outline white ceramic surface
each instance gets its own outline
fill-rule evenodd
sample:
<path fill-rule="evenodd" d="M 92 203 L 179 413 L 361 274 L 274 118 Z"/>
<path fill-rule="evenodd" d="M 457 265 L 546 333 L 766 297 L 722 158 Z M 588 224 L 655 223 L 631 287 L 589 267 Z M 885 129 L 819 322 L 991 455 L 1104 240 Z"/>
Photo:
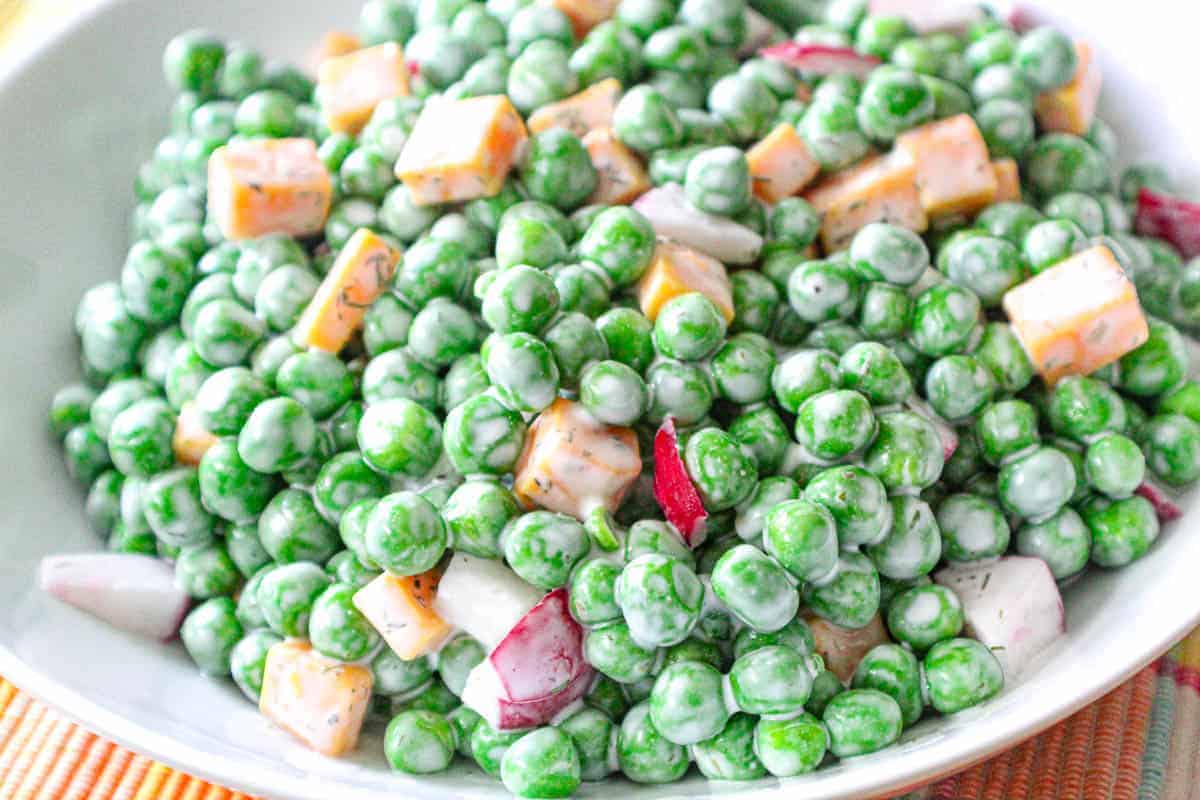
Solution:
<path fill-rule="evenodd" d="M 451 774 L 417 782 L 385 771 L 378 735 L 368 736 L 357 756 L 341 762 L 315 756 L 263 721 L 232 685 L 200 678 L 180 648 L 133 640 L 48 599 L 33 587 L 35 566 L 42 555 L 97 546 L 82 517 L 82 495 L 63 472 L 59 451 L 44 431 L 44 409 L 56 386 L 76 378 L 76 352 L 69 319 L 85 287 L 116 275 L 124 253 L 132 176 L 164 128 L 168 98 L 158 71 L 162 45 L 176 31 L 199 24 L 263 48 L 274 56 L 300 58 L 326 27 L 352 25 L 358 0 L 123 0 L 86 12 L 46 42 L 0 70 L 0 451 L 0 674 L 108 737 L 199 776 L 272 798 L 455 798 L 503 796 L 501 787 L 472 768 L 458 766 Z M 1171 527 L 1148 556 L 1125 571 L 1091 574 L 1067 593 L 1070 633 L 1033 674 L 984 706 L 953 718 L 927 721 L 906 734 L 899 746 L 807 777 L 750 784 L 709 784 L 693 774 L 687 782 L 663 787 L 604 784 L 585 786 L 582 797 L 677 798 L 705 796 L 859 798 L 902 790 L 966 766 L 1041 730 L 1123 681 L 1200 621 L 1194 570 L 1200 559 L 1200 510 L 1192 502 L 1187 518 Z M 1178 66 L 1195 52 L 1193 9 L 1167 0 L 1144 0 L 1135 10 L 1124 4 L 1061 0 L 1048 12 L 1099 43 L 1106 76 L 1105 113 L 1127 139 L 1130 155 L 1152 154 L 1186 177 L 1195 174 L 1195 143 L 1200 137 L 1193 73 Z"/>

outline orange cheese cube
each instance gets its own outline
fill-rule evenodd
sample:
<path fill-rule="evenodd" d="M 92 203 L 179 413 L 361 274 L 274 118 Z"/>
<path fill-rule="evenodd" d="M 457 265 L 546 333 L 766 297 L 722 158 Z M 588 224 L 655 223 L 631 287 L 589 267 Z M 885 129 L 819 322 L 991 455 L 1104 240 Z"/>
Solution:
<path fill-rule="evenodd" d="M 362 48 L 361 40 L 353 34 L 339 30 L 330 30 L 323 35 L 311 57 L 311 62 L 317 70 L 325 60 L 346 55 Z"/>
<path fill-rule="evenodd" d="M 242 141 L 228 144 L 214 151 L 208 162 L 208 215 L 216 223 L 227 240 L 240 240 L 279 232 L 302 237 L 322 232 L 332 199 L 331 179 L 311 140 L 299 138 Z"/>
<path fill-rule="evenodd" d="M 177 418 L 172 444 L 175 457 L 180 463 L 193 466 L 198 465 L 205 452 L 218 441 L 218 437 L 208 431 L 200 424 L 195 406 L 191 401 L 183 405 Z"/>
<path fill-rule="evenodd" d="M 504 94 L 426 103 L 396 165 L 396 174 L 407 186 L 413 201 L 418 205 L 430 205 L 493 196 L 499 192 L 509 171 L 519 158 L 528 136 L 522 117 Z"/>
<path fill-rule="evenodd" d="M 619 4 L 619 0 L 540 0 L 540 4 L 554 7 L 561 11 L 571 22 L 576 38 L 582 38 L 595 27 L 613 16 Z"/>
<path fill-rule="evenodd" d="M 417 576 L 399 577 L 385 573 L 374 579 L 353 595 L 353 603 L 376 629 L 388 645 L 401 659 L 411 660 L 435 651 L 449 638 L 454 629 L 433 610 L 437 586 L 441 576 L 440 571 L 431 571 Z"/>
<path fill-rule="evenodd" d="M 514 494 L 527 507 L 537 506 L 582 519 L 599 505 L 614 513 L 625 494 L 642 471 L 637 434 L 630 428 L 606 425 L 598 421 L 579 403 L 559 397 L 530 424 L 524 449 L 516 466 L 514 478 Z"/>
<path fill-rule="evenodd" d="M 284 641 L 272 646 L 267 655 L 259 707 L 264 716 L 294 735 L 315 751 L 331 756 L 339 756 L 355 748 L 369 702 L 373 685 L 372 675 L 368 667 L 347 664 L 327 658 L 314 651 L 306 641 Z"/>
<path fill-rule="evenodd" d="M 877 156 L 833 175 L 806 192 L 804 196 L 822 216 L 821 239 L 826 252 L 831 253 L 846 248 L 857 231 L 871 222 L 888 222 L 920 233 L 927 229 L 928 221 L 916 185 L 916 165 L 906 154 L 895 151 L 885 156 Z"/>
<path fill-rule="evenodd" d="M 1005 158 L 992 161 L 991 165 L 997 184 L 997 189 L 993 202 L 1019 202 L 1021 198 L 1021 188 L 1019 170 L 1017 162 L 1011 158 Z"/>
<path fill-rule="evenodd" d="M 631 203 L 643 193 L 651 188 L 651 183 L 641 160 L 617 138 L 611 129 L 606 128 L 592 131 L 583 137 L 582 141 L 588 152 L 597 174 L 597 187 L 587 201 L 588 204 L 618 205 Z"/>
<path fill-rule="evenodd" d="M 381 101 L 409 94 L 408 69 L 401 46 L 393 41 L 324 60 L 318 68 L 317 96 L 323 119 L 332 131 L 356 135 L 367 122 L 376 107 Z"/>
<path fill-rule="evenodd" d="M 564 128 L 582 139 L 591 131 L 610 127 L 614 110 L 622 94 L 621 83 L 613 77 L 598 82 L 571 97 L 540 107 L 531 114 L 527 122 L 530 133 L 535 134 L 554 128 Z"/>
<path fill-rule="evenodd" d="M 776 203 L 783 199 L 794 195 L 811 182 L 820 171 L 820 165 L 809 152 L 805 143 L 790 123 L 781 123 L 772 130 L 770 134 L 747 151 L 746 155 L 755 195 L 765 202 Z"/>
<path fill-rule="evenodd" d="M 693 292 L 698 292 L 707 296 L 731 323 L 734 316 L 734 309 L 731 282 L 722 262 L 706 254 L 669 240 L 659 239 L 653 259 L 636 288 L 640 307 L 647 318 L 653 322 L 663 306 L 674 297 Z"/>
<path fill-rule="evenodd" d="M 816 651 L 823 658 L 826 667 L 845 683 L 849 683 L 860 661 L 875 646 L 890 641 L 880 615 L 876 614 L 866 626 L 858 629 L 844 628 L 814 615 L 806 615 L 805 618 L 812 632 Z"/>
<path fill-rule="evenodd" d="M 996 176 L 992 168 L 986 143 L 973 118 L 965 113 L 919 127 L 896 139 L 896 150 L 906 153 L 916 165 L 916 181 L 922 205 L 927 215 L 932 218 L 979 211 L 993 201 L 997 190 Z"/>
<path fill-rule="evenodd" d="M 1103 81 L 1101 69 L 1089 45 L 1084 42 L 1076 42 L 1077 62 L 1076 73 L 1070 82 L 1063 86 L 1040 94 L 1036 99 L 1035 105 L 1036 117 L 1042 129 L 1046 131 L 1069 133 L 1082 136 L 1089 130 L 1094 119 Z"/>
<path fill-rule="evenodd" d="M 1110 251 L 1105 246 L 1096 246 L 1079 253 L 1025 281 L 1004 294 L 1003 305 L 1014 331 L 1034 365 L 1050 385 L 1065 375 L 1086 375 L 1114 361 L 1144 343 L 1148 337 L 1148 325 L 1139 304 L 1134 286 Z"/>
<path fill-rule="evenodd" d="M 401 255 L 386 242 L 367 228 L 360 228 L 350 237 L 301 316 L 293 332 L 293 340 L 301 347 L 312 347 L 338 354 L 361 325 L 365 312 L 389 285 Z"/>

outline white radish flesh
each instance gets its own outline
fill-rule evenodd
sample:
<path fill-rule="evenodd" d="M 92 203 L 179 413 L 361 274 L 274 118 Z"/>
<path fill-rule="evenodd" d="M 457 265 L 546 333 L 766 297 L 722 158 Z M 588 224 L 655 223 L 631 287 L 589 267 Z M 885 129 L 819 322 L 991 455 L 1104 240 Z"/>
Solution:
<path fill-rule="evenodd" d="M 516 730 L 548 724 L 565 709 L 587 693 L 596 675 L 590 667 L 577 675 L 561 691 L 543 698 L 522 702 L 512 701 L 505 696 L 502 683 L 491 662 L 486 660 L 474 668 L 469 675 L 461 697 L 464 704 L 481 715 L 496 730 Z"/>
<path fill-rule="evenodd" d="M 940 32 L 964 33 L 971 25 L 984 17 L 983 11 L 980 5 L 962 0 L 870 0 L 869 13 L 873 15 L 894 16 L 904 17 L 917 32 L 922 34 Z"/>
<path fill-rule="evenodd" d="M 190 604 L 189 596 L 175 584 L 173 568 L 167 563 L 151 556 L 114 553 L 83 553 L 45 557 L 40 564 L 39 582 L 42 589 L 50 595 L 119 629 L 149 638 L 168 640 L 176 635 Z"/>
<path fill-rule="evenodd" d="M 542 599 L 543 593 L 536 588 L 524 582 L 501 562 L 483 559 L 457 552 L 442 576 L 433 610 L 447 623 L 468 633 L 490 650 L 496 647 L 522 618 Z"/>
<path fill-rule="evenodd" d="M 962 602 L 967 632 L 992 650 L 1003 667 L 1007 679 L 1021 674 L 1034 658 L 1066 632 L 1065 613 L 1058 587 L 1048 566 L 1040 558 L 1009 556 L 992 562 L 958 565 L 946 568 L 935 574 L 935 581 L 954 590 Z"/>
<path fill-rule="evenodd" d="M 752 230 L 729 219 L 698 210 L 688 203 L 682 187 L 673 182 L 644 193 L 632 206 L 649 220 L 657 234 L 674 240 L 707 254 L 725 263 L 742 265 L 751 263 L 756 260 L 763 246 L 763 238 Z"/>

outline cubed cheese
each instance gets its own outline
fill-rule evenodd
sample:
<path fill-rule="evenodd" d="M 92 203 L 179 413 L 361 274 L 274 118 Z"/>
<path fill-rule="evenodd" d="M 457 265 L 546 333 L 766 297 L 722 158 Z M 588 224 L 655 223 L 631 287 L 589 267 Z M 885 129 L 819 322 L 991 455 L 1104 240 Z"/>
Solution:
<path fill-rule="evenodd" d="M 200 423 L 194 403 L 188 402 L 183 405 L 177 418 L 172 444 L 176 460 L 183 464 L 194 466 L 198 464 L 207 450 L 218 441 L 218 437 L 206 430 Z"/>
<path fill-rule="evenodd" d="M 792 125 L 788 123 L 781 123 L 774 128 L 768 136 L 751 147 L 746 154 L 755 195 L 766 203 L 776 203 L 783 199 L 794 195 L 810 183 L 820 171 L 820 166 Z"/>
<path fill-rule="evenodd" d="M 1065 375 L 1086 375 L 1114 361 L 1144 343 L 1148 336 L 1148 326 L 1139 304 L 1134 286 L 1108 248 L 1099 245 L 1079 253 L 1031 278 L 1006 293 L 1002 304 L 1015 332 L 1032 362 L 1048 383 L 1052 384 Z"/>
<path fill-rule="evenodd" d="M 616 205 L 631 203 L 652 186 L 640 158 L 620 141 L 611 129 L 605 128 L 591 131 L 583 137 L 582 141 L 588 152 L 597 174 L 597 187 L 587 201 L 589 204 Z"/>
<path fill-rule="evenodd" d="M 313 66 L 319 70 L 320 65 L 329 59 L 343 56 L 356 51 L 362 48 L 361 40 L 354 34 L 339 30 L 329 30 L 323 35 L 311 57 Z"/>
<path fill-rule="evenodd" d="M 425 205 L 464 201 L 494 195 L 499 192 L 510 170 L 519 158 L 528 135 L 522 119 L 505 94 L 427 103 L 422 111 L 396 165 L 396 174 L 407 186 L 415 204 Z"/>
<path fill-rule="evenodd" d="M 582 518 L 599 505 L 614 513 L 625 494 L 640 474 L 641 466 L 637 436 L 633 429 L 601 424 L 580 404 L 560 397 L 536 418 L 529 428 L 524 450 L 515 469 L 514 494 L 527 507 L 536 506 Z"/>
<path fill-rule="evenodd" d="M 368 667 L 341 663 L 316 653 L 306 641 L 285 641 L 272 646 L 267 655 L 259 708 L 265 716 L 300 739 L 313 750 L 329 756 L 338 756 L 355 749 L 374 683 Z"/>
<path fill-rule="evenodd" d="M 847 248 L 856 231 L 873 222 L 888 222 L 920 233 L 928 228 L 928 219 L 922 205 L 916 184 L 916 165 L 905 153 L 894 152 L 885 156 L 876 156 L 858 165 L 833 175 L 805 193 L 805 197 L 822 216 L 821 240 L 826 252 L 830 253 Z"/>
<path fill-rule="evenodd" d="M 359 228 L 343 248 L 295 327 L 292 338 L 301 347 L 313 347 L 332 353 L 339 352 L 361 325 L 365 312 L 390 283 L 401 254 L 368 228 Z"/>
<path fill-rule="evenodd" d="M 997 183 L 997 187 L 994 202 L 998 203 L 1005 202 L 1019 202 L 1021 198 L 1021 188 L 1019 170 L 1016 160 L 1009 158 L 1005 158 L 992 161 L 992 169 Z"/>
<path fill-rule="evenodd" d="M 411 660 L 437 650 L 449 637 L 454 630 L 433 609 L 441 573 L 437 570 L 414 576 L 399 577 L 384 573 L 356 592 L 353 598 L 354 604 L 380 634 L 391 649 L 402 659 Z"/>
<path fill-rule="evenodd" d="M 972 214 L 984 208 L 994 200 L 998 187 L 986 143 L 973 118 L 966 113 L 930 123 L 903 134 L 896 141 L 896 149 L 907 154 L 916 166 L 916 181 L 922 205 L 927 215 L 932 218 L 944 217 L 956 214 Z"/>
<path fill-rule="evenodd" d="M 1085 135 L 1093 122 L 1103 82 L 1101 68 L 1090 46 L 1084 42 L 1076 42 L 1077 70 L 1071 81 L 1062 87 L 1042 93 L 1037 97 L 1035 105 L 1037 120 L 1043 130 Z"/>
<path fill-rule="evenodd" d="M 826 667 L 844 682 L 849 682 L 858 664 L 866 653 L 879 644 L 886 643 L 889 639 L 880 616 L 876 614 L 866 626 L 858 629 L 844 628 L 814 615 L 805 618 L 813 633 L 816 652 L 824 659 Z"/>
<path fill-rule="evenodd" d="M 582 139 L 590 131 L 611 127 L 614 110 L 622 94 L 621 82 L 614 78 L 608 78 L 592 85 L 580 92 L 563 100 L 540 107 L 531 114 L 528 120 L 528 128 L 532 135 L 553 128 L 564 128 Z"/>
<path fill-rule="evenodd" d="M 653 260 L 638 284 L 636 290 L 640 307 L 647 318 L 654 321 L 662 307 L 672 298 L 697 291 L 709 297 L 729 322 L 733 320 L 734 312 L 731 283 L 723 264 L 714 258 L 684 245 L 661 238 L 657 244 Z"/>
<path fill-rule="evenodd" d="M 238 241 L 277 232 L 302 237 L 322 232 L 333 196 L 331 179 L 311 140 L 300 138 L 262 139 L 236 142 L 217 148 L 208 161 L 208 215 L 217 225 L 226 239 Z"/>
<path fill-rule="evenodd" d="M 317 96 L 323 119 L 332 131 L 356 135 L 369 119 L 375 108 L 382 100 L 409 95 L 408 70 L 402 47 L 398 43 L 390 42 L 324 60 L 318 68 Z"/>
<path fill-rule="evenodd" d="M 619 0 L 539 0 L 540 4 L 558 8 L 570 21 L 577 38 L 581 39 L 592 29 L 613 16 L 619 4 Z"/>

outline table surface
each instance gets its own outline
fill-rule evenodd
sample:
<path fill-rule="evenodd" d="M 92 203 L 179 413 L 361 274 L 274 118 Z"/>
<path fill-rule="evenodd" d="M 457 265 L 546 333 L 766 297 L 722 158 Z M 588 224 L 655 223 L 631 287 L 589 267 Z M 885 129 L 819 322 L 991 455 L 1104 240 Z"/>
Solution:
<path fill-rule="evenodd" d="M 1171 652 L 1095 704 L 1014 749 L 941 782 L 906 796 L 906 800 L 1200 800 L 1200 634 L 1198 630 Z M 107 741 L 70 722 L 51 708 L 0 678 L 0 798 L 7 800 L 247 800 L 245 795 L 200 780 Z M 16 42 L 27 43 L 41 29 L 86 3 L 80 0 L 48 0 L 10 5 L 11 0 L 0 0 L 0 59 Z"/>

